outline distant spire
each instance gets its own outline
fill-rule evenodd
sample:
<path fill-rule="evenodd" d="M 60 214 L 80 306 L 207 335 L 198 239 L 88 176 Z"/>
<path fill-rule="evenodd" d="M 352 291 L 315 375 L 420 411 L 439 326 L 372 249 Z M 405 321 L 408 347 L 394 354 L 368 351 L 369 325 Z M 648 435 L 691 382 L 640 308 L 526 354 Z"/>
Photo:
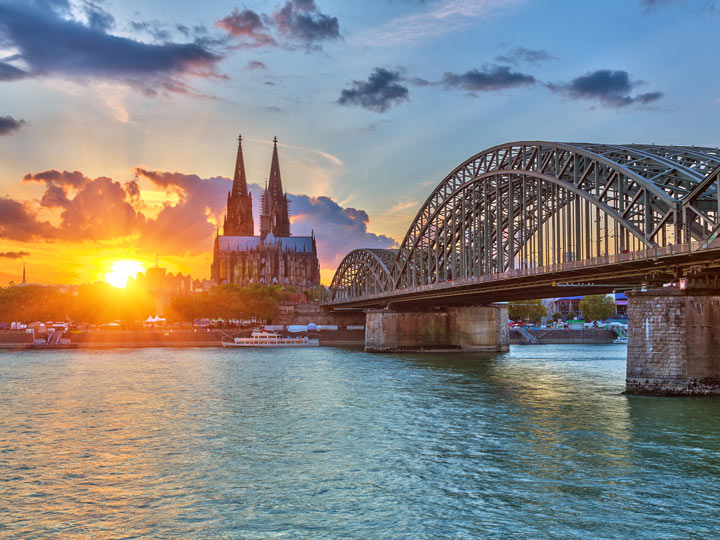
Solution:
<path fill-rule="evenodd" d="M 22 282 L 24 285 L 26 282 L 26 265 L 27 264 L 23 263 L 23 267 Z"/>
<path fill-rule="evenodd" d="M 158 254 L 156 251 L 155 260 L 155 268 L 158 268 L 159 266 Z"/>
<path fill-rule="evenodd" d="M 269 190 L 273 197 L 282 197 L 283 193 L 282 183 L 278 156 L 277 145 L 278 140 L 276 136 L 273 138 L 274 145 L 271 163 L 271 167 L 269 179 Z"/>
<path fill-rule="evenodd" d="M 238 135 L 238 145 L 235 169 L 234 174 L 232 192 L 235 195 L 239 195 L 243 196 L 247 195 L 247 184 L 242 147 L 242 136 Z"/>

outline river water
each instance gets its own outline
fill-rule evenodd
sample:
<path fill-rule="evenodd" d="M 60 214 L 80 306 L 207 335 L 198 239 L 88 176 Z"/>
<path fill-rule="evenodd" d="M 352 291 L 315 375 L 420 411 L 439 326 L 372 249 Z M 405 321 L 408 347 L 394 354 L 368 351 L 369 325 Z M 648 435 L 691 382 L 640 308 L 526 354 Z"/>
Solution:
<path fill-rule="evenodd" d="M 336 348 L 276 350 L 162 349 L 0 353 L 0 538 L 108 539 L 113 538 L 289 539 L 556 538 L 720 538 L 720 399 L 623 397 L 625 348 L 617 345 L 512 346 L 510 353 L 491 355 L 367 354 L 359 350 Z"/>

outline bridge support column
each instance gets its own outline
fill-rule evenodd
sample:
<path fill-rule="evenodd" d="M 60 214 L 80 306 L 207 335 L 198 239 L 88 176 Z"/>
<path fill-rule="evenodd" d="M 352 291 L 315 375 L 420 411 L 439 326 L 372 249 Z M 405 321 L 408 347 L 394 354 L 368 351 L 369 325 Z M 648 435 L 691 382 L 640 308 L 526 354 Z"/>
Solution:
<path fill-rule="evenodd" d="M 449 307 L 441 310 L 421 311 L 370 310 L 366 312 L 365 351 L 371 352 L 434 351 L 457 351 L 461 352 L 482 351 L 507 351 L 509 347 L 509 340 L 507 307 L 503 305 L 489 305 L 491 306 Z"/>
<path fill-rule="evenodd" d="M 628 293 L 628 314 L 629 336 L 626 379 L 626 393 L 650 395 L 720 395 L 720 291 L 684 291 L 673 287 Z"/>

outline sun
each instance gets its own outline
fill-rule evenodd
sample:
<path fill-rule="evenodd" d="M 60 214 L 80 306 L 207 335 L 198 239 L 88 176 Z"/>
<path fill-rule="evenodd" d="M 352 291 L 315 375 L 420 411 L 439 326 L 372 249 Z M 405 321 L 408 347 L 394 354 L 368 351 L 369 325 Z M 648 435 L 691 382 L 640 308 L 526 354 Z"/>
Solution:
<path fill-rule="evenodd" d="M 141 272 L 145 269 L 144 265 L 140 262 L 132 260 L 119 260 L 112 263 L 110 270 L 105 276 L 105 281 L 114 287 L 123 288 L 126 286 L 128 278 L 133 277 L 139 272 Z"/>

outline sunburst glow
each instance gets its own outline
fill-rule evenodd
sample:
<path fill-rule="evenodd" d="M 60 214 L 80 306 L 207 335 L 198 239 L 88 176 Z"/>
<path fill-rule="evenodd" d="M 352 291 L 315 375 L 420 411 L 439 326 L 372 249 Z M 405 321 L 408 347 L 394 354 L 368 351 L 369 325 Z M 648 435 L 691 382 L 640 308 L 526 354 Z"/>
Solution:
<path fill-rule="evenodd" d="M 105 276 L 105 281 L 114 287 L 123 288 L 126 286 L 128 278 L 135 276 L 138 272 L 142 272 L 145 268 L 141 262 L 132 260 L 119 260 L 112 263 L 110 270 Z"/>

